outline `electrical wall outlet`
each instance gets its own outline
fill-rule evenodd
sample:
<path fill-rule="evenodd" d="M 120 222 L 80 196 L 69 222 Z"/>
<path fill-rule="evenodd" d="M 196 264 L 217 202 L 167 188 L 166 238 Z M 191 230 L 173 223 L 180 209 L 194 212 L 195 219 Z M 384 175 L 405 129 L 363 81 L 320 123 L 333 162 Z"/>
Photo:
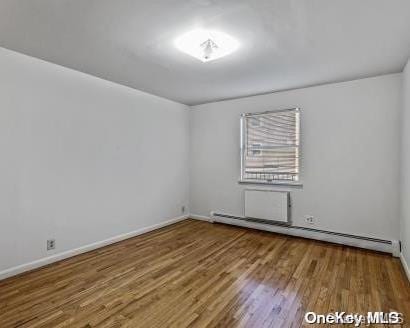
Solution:
<path fill-rule="evenodd" d="M 309 216 L 305 216 L 305 219 L 306 223 L 311 224 L 309 225 L 314 225 L 315 223 L 315 218 L 313 216 L 307 215 Z"/>
<path fill-rule="evenodd" d="M 56 245 L 55 239 L 50 239 L 48 240 L 47 241 L 47 250 L 51 250 L 55 249 Z"/>

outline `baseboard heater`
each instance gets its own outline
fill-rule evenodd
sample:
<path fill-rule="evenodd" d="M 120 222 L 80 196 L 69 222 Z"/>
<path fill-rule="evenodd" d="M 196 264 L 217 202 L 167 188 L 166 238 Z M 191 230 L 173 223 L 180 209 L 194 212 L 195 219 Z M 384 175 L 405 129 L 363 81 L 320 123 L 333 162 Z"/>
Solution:
<path fill-rule="evenodd" d="M 280 223 L 274 221 L 235 216 L 227 214 L 212 212 L 211 215 L 211 220 L 215 222 L 241 226 L 255 229 L 268 231 L 306 238 L 330 242 L 345 245 L 379 251 L 393 254 L 393 256 L 400 256 L 400 246 L 398 241 L 394 241 L 368 237 L 328 231 L 291 225 Z"/>

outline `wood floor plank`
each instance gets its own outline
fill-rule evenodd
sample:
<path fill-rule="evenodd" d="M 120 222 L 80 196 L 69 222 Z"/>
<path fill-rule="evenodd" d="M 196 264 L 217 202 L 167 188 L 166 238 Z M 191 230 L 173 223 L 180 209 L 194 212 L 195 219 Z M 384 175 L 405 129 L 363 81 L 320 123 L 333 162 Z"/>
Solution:
<path fill-rule="evenodd" d="M 0 327 L 58 327 L 176 327 L 304 327 L 304 316 L 307 311 L 322 313 L 341 311 L 364 313 L 371 311 L 398 311 L 403 313 L 407 322 L 403 327 L 410 326 L 410 285 L 398 260 L 388 255 L 369 251 L 254 230 L 190 220 L 186 221 L 47 266 L 0 282 Z"/>

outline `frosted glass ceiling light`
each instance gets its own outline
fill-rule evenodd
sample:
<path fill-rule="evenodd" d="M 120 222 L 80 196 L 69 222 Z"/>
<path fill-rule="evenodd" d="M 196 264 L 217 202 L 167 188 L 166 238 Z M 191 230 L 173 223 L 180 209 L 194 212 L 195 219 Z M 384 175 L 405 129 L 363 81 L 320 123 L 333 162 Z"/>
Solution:
<path fill-rule="evenodd" d="M 211 61 L 228 55 L 235 51 L 239 47 L 239 43 L 235 39 L 224 33 L 216 31 L 198 29 L 189 32 L 176 39 L 175 46 L 181 51 L 204 62 Z"/>

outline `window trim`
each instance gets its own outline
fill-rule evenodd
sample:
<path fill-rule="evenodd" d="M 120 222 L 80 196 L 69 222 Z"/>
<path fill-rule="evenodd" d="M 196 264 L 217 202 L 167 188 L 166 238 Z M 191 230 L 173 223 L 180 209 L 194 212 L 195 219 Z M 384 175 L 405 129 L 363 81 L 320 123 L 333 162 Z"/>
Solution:
<path fill-rule="evenodd" d="M 244 179 L 245 151 L 245 118 L 252 116 L 264 115 L 274 113 L 294 111 L 299 113 L 299 116 L 301 113 L 300 107 L 294 107 L 290 108 L 276 110 L 272 110 L 261 112 L 249 113 L 245 113 L 241 114 L 240 121 L 240 158 L 241 156 L 240 165 L 240 177 L 238 183 L 243 184 L 255 184 L 268 185 L 291 186 L 302 187 L 303 183 L 301 182 L 300 161 L 301 148 L 300 131 L 300 116 L 298 121 L 297 126 L 299 137 L 299 146 L 298 144 L 299 159 L 298 166 L 299 164 L 298 181 L 280 180 L 274 180 L 270 181 L 266 180 L 258 180 Z"/>

